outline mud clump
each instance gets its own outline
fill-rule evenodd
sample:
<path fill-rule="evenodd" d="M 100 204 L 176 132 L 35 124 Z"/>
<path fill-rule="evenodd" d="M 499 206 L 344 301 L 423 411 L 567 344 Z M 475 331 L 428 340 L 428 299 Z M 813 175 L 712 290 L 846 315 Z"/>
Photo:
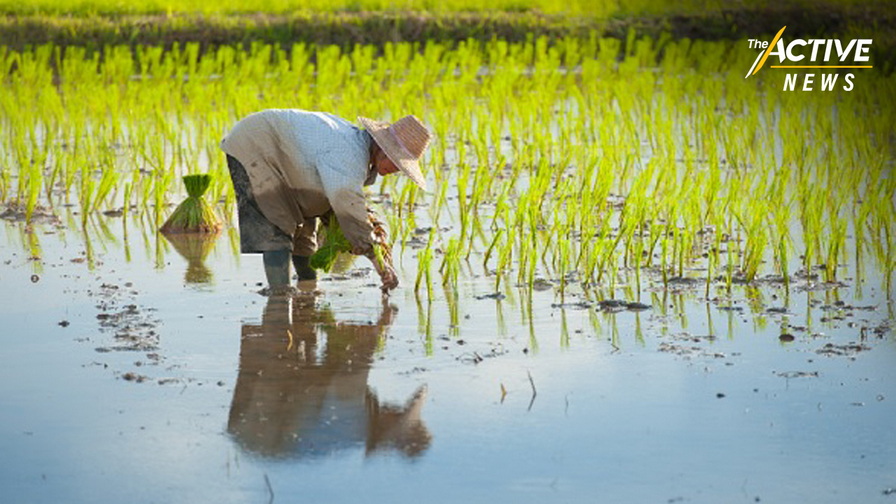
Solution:
<path fill-rule="evenodd" d="M 645 304 L 638 302 L 631 302 L 613 299 L 606 300 L 598 301 L 598 307 L 601 311 L 606 312 L 633 311 L 642 311 L 651 309 L 650 305 Z"/>
<path fill-rule="evenodd" d="M 723 359 L 728 358 L 726 354 L 719 352 L 710 352 L 698 346 L 690 346 L 667 342 L 661 342 L 658 348 L 660 352 L 673 354 L 686 359 L 697 358 Z"/>
<path fill-rule="evenodd" d="M 839 345 L 831 343 L 828 343 L 816 351 L 817 354 L 831 357 L 838 356 L 842 356 L 854 358 L 856 356 L 861 352 L 871 350 L 870 346 L 860 343 L 850 342 L 850 343 Z"/>
<path fill-rule="evenodd" d="M 302 292 L 292 285 L 287 285 L 285 286 L 279 286 L 273 287 L 267 286 L 255 292 L 258 294 L 265 297 L 295 297 L 300 296 Z"/>
<path fill-rule="evenodd" d="M 788 371 L 786 372 L 775 372 L 776 376 L 788 379 L 797 378 L 815 378 L 819 377 L 819 373 L 816 371 Z"/>
<path fill-rule="evenodd" d="M 127 372 L 120 377 L 126 381 L 129 381 L 139 383 L 149 380 L 149 377 L 132 372 Z"/>
<path fill-rule="evenodd" d="M 140 310 L 136 304 L 128 304 L 121 309 L 113 312 L 106 311 L 99 313 L 96 317 L 99 322 L 101 332 L 114 333 L 115 345 L 97 348 L 98 352 L 123 351 L 139 351 L 152 352 L 159 349 L 159 334 L 155 331 L 159 321 L 146 314 L 149 310 Z"/>
<path fill-rule="evenodd" d="M 27 222 L 30 224 L 47 224 L 57 226 L 61 226 L 61 219 L 48 209 L 39 205 L 35 206 L 31 213 L 30 218 L 24 205 L 13 202 L 0 214 L 0 219 L 12 222 Z"/>
<path fill-rule="evenodd" d="M 145 355 L 132 363 L 138 368 L 161 365 L 166 360 L 160 352 L 160 335 L 157 329 L 161 322 L 154 314 L 155 308 L 141 307 L 137 302 L 138 292 L 133 289 L 133 285 L 129 282 L 121 286 L 110 283 L 103 283 L 96 289 L 88 290 L 89 295 L 97 298 L 96 308 L 100 311 L 96 316 L 100 335 L 107 335 L 106 344 L 96 347 L 95 351 L 102 354 L 137 352 Z M 127 382 L 142 383 L 155 381 L 161 385 L 182 382 L 180 378 L 163 378 L 157 380 L 147 375 L 131 371 L 114 370 L 116 366 L 112 366 L 116 377 Z M 110 368 L 110 364 L 102 363 L 104 369 Z M 84 338 L 85 342 L 91 338 Z"/>
<path fill-rule="evenodd" d="M 724 353 L 711 351 L 697 345 L 700 344 L 710 344 L 716 340 L 716 336 L 710 335 L 701 336 L 692 334 L 685 332 L 673 334 L 668 337 L 673 341 L 664 341 L 659 344 L 658 351 L 675 355 L 688 360 L 692 358 L 719 359 L 726 359 L 728 356 Z"/>

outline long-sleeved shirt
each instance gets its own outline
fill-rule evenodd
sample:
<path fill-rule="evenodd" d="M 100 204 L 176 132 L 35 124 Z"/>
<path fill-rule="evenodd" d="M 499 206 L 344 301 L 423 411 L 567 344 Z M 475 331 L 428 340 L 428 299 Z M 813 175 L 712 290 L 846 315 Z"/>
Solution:
<path fill-rule="evenodd" d="M 323 215 L 332 209 L 347 240 L 356 248 L 366 250 L 372 246 L 372 226 L 368 219 L 363 186 L 371 184 L 376 180 L 376 171 L 370 169 L 371 136 L 348 121 L 332 114 L 294 109 L 270 109 L 251 114 L 237 123 L 221 142 L 221 148 L 244 166 L 249 177 L 252 193 L 265 217 L 291 237 L 298 226 L 302 226 L 305 220 Z"/>

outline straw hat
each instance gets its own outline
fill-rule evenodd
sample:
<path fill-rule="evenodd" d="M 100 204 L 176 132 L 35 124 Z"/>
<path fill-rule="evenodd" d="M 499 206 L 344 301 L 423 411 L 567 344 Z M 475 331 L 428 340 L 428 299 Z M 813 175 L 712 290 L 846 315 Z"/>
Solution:
<path fill-rule="evenodd" d="M 432 135 L 416 116 L 408 115 L 391 124 L 384 121 L 378 121 L 359 116 L 358 120 L 370 134 L 386 155 L 396 166 L 420 187 L 425 190 L 427 185 L 419 166 L 419 161 L 431 141 Z"/>

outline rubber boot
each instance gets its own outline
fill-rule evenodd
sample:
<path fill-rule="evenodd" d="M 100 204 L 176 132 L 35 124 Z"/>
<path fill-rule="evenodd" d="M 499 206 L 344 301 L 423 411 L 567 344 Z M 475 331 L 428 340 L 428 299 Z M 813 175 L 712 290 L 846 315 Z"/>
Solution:
<path fill-rule="evenodd" d="M 263 252 L 263 259 L 265 272 L 269 286 L 273 289 L 281 288 L 289 286 L 290 282 L 290 273 L 289 262 L 290 250 L 277 250 L 275 251 L 267 251 Z"/>
<path fill-rule="evenodd" d="M 299 280 L 317 280 L 317 272 L 309 264 L 309 257 L 293 255 L 292 260 Z"/>

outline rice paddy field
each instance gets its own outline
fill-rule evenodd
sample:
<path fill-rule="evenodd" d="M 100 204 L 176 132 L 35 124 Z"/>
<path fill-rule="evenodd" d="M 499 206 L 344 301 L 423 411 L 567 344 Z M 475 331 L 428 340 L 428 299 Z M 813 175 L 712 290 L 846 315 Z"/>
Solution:
<path fill-rule="evenodd" d="M 339 46 L 315 41 L 88 45 L 44 43 L 0 47 L 0 474 L 3 502 L 284 502 L 412 502 L 889 502 L 896 493 L 896 341 L 893 334 L 896 256 L 895 81 L 889 64 L 825 72 L 805 85 L 807 72 L 768 67 L 745 79 L 760 54 L 743 36 L 693 38 L 631 30 L 618 37 L 596 30 L 576 35 L 413 40 Z M 235 198 L 220 140 L 239 118 L 264 108 L 298 108 L 386 119 L 416 114 L 436 136 L 422 164 L 431 191 L 423 192 L 404 176 L 384 176 L 368 189 L 369 202 L 389 228 L 400 287 L 384 298 L 370 264 L 349 261 L 288 297 L 265 297 L 261 257 L 240 254 Z M 165 237 L 158 230 L 186 194 L 181 177 L 211 174 L 205 197 L 224 229 L 204 236 Z M 146 1 L 128 8 L 99 1 L 71 5 L 73 13 L 151 14 L 180 8 Z M 542 11 L 580 20 L 587 4 L 495 3 L 496 11 Z M 668 11 L 663 2 L 644 2 L 624 11 L 609 3 L 586 15 L 601 18 Z M 49 0 L 24 7 L 0 2 L 7 15 L 63 16 L 61 4 Z M 322 2 L 308 9 L 378 11 L 386 4 Z M 843 38 L 876 38 L 876 26 L 855 24 Z M 280 15 L 293 7 L 289 2 L 263 2 L 260 8 Z M 446 12 L 470 13 L 461 1 L 438 3 Z M 229 17 L 242 15 L 235 3 L 216 3 Z M 789 23 L 770 15 L 765 34 Z M 785 86 L 790 73 L 801 79 L 793 91 Z"/>

